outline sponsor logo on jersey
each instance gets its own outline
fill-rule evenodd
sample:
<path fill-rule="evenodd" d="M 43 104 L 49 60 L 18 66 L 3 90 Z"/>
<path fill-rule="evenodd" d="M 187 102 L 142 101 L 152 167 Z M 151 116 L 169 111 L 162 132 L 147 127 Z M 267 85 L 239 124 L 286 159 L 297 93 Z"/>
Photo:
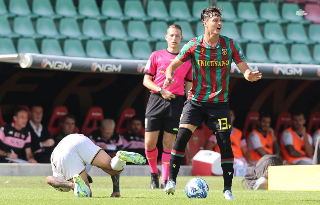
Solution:
<path fill-rule="evenodd" d="M 211 61 L 201 60 L 197 60 L 197 63 L 201 66 L 222 66 L 229 65 L 230 63 L 230 61 L 229 60 L 223 61 Z"/>

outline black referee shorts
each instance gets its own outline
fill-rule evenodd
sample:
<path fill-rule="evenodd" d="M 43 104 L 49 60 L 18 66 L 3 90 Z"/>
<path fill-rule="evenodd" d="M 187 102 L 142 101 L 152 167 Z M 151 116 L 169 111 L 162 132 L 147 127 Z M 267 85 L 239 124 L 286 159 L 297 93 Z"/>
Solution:
<path fill-rule="evenodd" d="M 149 132 L 156 131 L 163 129 L 165 131 L 169 133 L 176 134 L 178 133 L 180 116 L 181 115 L 184 103 L 184 95 L 176 95 L 176 98 L 172 98 L 171 100 L 165 100 L 160 94 L 151 93 L 147 106 L 145 116 L 146 116 L 145 121 L 145 131 Z"/>
<path fill-rule="evenodd" d="M 180 124 L 189 124 L 197 126 L 201 125 L 203 121 L 205 121 L 209 129 L 218 132 L 231 132 L 231 123 L 229 106 L 228 102 L 219 103 L 215 103 L 199 102 L 191 100 L 186 100 L 181 117 Z"/>

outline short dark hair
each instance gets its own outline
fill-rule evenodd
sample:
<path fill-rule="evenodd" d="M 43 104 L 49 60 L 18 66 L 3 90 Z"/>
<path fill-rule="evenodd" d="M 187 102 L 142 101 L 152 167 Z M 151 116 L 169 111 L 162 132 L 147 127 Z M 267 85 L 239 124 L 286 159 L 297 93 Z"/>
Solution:
<path fill-rule="evenodd" d="M 35 103 L 30 105 L 30 110 L 31 110 L 35 107 L 39 107 L 43 108 L 43 106 L 42 105 L 38 103 Z"/>
<path fill-rule="evenodd" d="M 20 111 L 24 111 L 28 113 L 28 112 L 25 108 L 21 107 L 16 107 L 14 111 L 14 115 L 12 116 L 17 116 L 17 115 Z"/>
<path fill-rule="evenodd" d="M 138 116 L 136 115 L 130 118 L 130 123 L 135 120 L 137 120 L 141 122 L 142 124 L 142 119 Z"/>
<path fill-rule="evenodd" d="M 68 114 L 65 115 L 61 117 L 61 123 L 64 123 L 67 118 L 71 118 L 72 119 L 76 122 L 76 119 L 74 115 L 68 113 Z"/>
<path fill-rule="evenodd" d="M 270 118 L 271 120 L 271 115 L 270 114 L 265 112 L 261 112 L 259 115 L 259 120 L 260 122 L 262 118 Z"/>
<path fill-rule="evenodd" d="M 292 114 L 292 117 L 302 115 L 305 117 L 304 113 L 302 112 L 304 111 L 298 110 L 294 110 L 296 111 L 292 112 L 291 116 Z"/>
<path fill-rule="evenodd" d="M 203 9 L 201 13 L 201 20 L 203 21 L 208 18 L 210 18 L 214 16 L 221 17 L 221 13 L 222 9 L 221 7 L 211 6 L 210 7 Z M 213 14 L 216 13 L 215 15 Z"/>
<path fill-rule="evenodd" d="M 182 27 L 178 24 L 173 24 L 169 26 L 167 30 L 171 28 L 175 28 L 180 30 L 182 35 Z"/>

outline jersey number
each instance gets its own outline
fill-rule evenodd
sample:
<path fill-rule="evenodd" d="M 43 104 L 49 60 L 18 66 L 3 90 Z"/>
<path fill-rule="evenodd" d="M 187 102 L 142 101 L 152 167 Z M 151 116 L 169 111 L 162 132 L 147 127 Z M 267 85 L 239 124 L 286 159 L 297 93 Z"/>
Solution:
<path fill-rule="evenodd" d="M 220 130 L 228 129 L 228 127 L 227 118 L 222 118 L 217 120 L 219 121 Z"/>

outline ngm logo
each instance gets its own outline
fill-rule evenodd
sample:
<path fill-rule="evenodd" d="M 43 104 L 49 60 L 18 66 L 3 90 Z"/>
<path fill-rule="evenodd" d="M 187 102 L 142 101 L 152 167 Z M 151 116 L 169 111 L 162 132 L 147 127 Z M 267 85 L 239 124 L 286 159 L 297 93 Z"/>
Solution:
<path fill-rule="evenodd" d="M 103 72 L 121 72 L 121 70 L 122 66 L 120 64 L 117 68 L 117 66 L 113 64 L 100 64 L 96 62 L 93 62 L 91 66 L 91 70 L 94 72 L 98 71 Z"/>
<path fill-rule="evenodd" d="M 275 66 L 273 69 L 273 71 L 275 75 L 279 75 L 281 73 L 283 75 L 300 75 L 300 77 L 303 73 L 302 68 L 294 67 L 287 67 Z"/>
<path fill-rule="evenodd" d="M 41 67 L 44 68 L 48 67 L 47 66 L 51 69 L 64 70 L 71 70 L 72 66 L 72 62 L 68 63 L 61 61 L 50 61 L 47 59 L 43 59 L 42 64 L 41 62 Z"/>

